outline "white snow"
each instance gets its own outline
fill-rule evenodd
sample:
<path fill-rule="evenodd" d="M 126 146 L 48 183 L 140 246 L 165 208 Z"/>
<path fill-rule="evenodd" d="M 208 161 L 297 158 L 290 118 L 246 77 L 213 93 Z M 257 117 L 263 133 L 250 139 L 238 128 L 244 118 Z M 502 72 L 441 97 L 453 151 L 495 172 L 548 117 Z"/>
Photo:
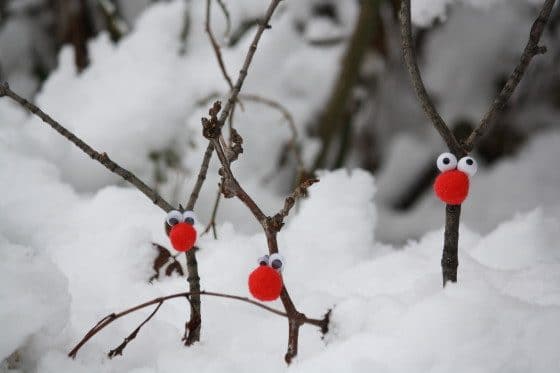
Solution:
<path fill-rule="evenodd" d="M 556 372 L 560 370 L 557 342 L 560 336 L 559 172 L 554 168 L 560 155 L 560 133 L 554 129 L 537 136 L 516 156 L 482 169 L 472 180 L 471 193 L 463 207 L 459 254 L 459 283 L 442 288 L 440 262 L 443 231 L 443 205 L 429 192 L 408 215 L 395 214 L 386 205 L 439 151 L 430 139 L 398 135 L 388 144 L 389 156 L 377 179 L 361 169 L 320 172 L 321 181 L 310 189 L 310 197 L 295 207 L 278 239 L 286 264 L 283 278 L 298 309 L 311 317 L 320 317 L 332 307 L 331 329 L 323 341 L 317 329 L 307 326 L 301 328 L 298 358 L 289 369 L 283 362 L 287 339 L 287 320 L 246 304 L 204 297 L 202 341 L 189 349 L 180 342 L 189 307 L 183 299 L 166 302 L 120 357 L 110 360 L 105 356 L 151 312 L 148 308 L 112 324 L 83 347 L 75 361 L 65 354 L 103 316 L 163 295 L 187 290 L 186 279 L 175 276 L 147 284 L 155 254 L 151 241 L 170 246 L 162 227 L 166 215 L 139 193 L 96 164 L 42 124 L 2 98 L 0 110 L 0 360 L 18 350 L 21 372 L 261 372 Z M 202 28 L 204 6 L 191 3 L 193 22 L 185 56 L 178 55 L 184 1 L 153 4 L 134 25 L 134 32 L 115 47 L 104 34 L 91 43 L 92 65 L 79 76 L 74 73 L 70 49 L 62 50 L 59 67 L 49 78 L 37 98 L 38 105 L 96 147 L 152 183 L 154 168 L 147 158 L 150 151 L 171 148 L 178 152 L 183 174 L 170 172 L 160 191 L 175 202 L 183 202 L 192 184 L 207 142 L 200 134 L 200 120 L 209 105 L 196 102 L 212 93 L 225 94 L 226 88 Z M 258 50 L 244 90 L 278 100 L 292 111 L 309 161 L 317 145 L 305 133 L 305 125 L 322 105 L 333 80 L 344 45 L 317 49 L 293 29 L 294 22 L 304 20 L 310 9 L 302 2 L 283 2 Z M 200 237 L 199 267 L 203 289 L 248 296 L 247 277 L 266 248 L 266 239 L 241 203 L 235 199 L 222 201 L 218 223 L 219 240 L 207 235 Z M 268 214 L 279 209 L 291 180 L 288 170 L 269 176 L 290 133 L 277 111 L 246 101 L 244 111 L 236 110 L 236 126 L 244 138 L 245 151 L 234 165 L 235 175 Z M 218 165 L 213 161 L 197 209 L 199 232 L 208 220 L 215 195 Z M 257 16 L 268 2 L 260 0 L 238 0 L 231 10 L 234 26 L 246 17 Z M 238 45 L 222 50 L 231 74 L 235 76 L 251 38 L 247 35 Z M 442 15 L 450 1 L 413 1 L 413 11 L 424 15 L 418 7 L 430 7 L 431 14 L 414 17 L 419 25 Z M 341 35 L 352 30 L 356 1 L 341 1 Z M 447 115 L 459 115 L 459 96 L 442 103 Z M 447 85 L 432 71 L 434 91 L 447 90 Z M 517 34 L 495 36 L 508 45 L 517 40 Z M 445 61 L 455 64 L 461 57 L 451 53 Z M 478 7 L 493 4 L 471 0 L 466 3 Z M 410 103 L 399 102 L 405 113 L 412 112 Z M 315 19 L 309 32 L 324 27 Z M 478 111 L 478 101 L 465 111 Z M 224 33 L 217 22 L 216 35 Z M 222 17 L 216 8 L 213 20 Z M 279 301 L 270 305 L 282 309 Z"/>

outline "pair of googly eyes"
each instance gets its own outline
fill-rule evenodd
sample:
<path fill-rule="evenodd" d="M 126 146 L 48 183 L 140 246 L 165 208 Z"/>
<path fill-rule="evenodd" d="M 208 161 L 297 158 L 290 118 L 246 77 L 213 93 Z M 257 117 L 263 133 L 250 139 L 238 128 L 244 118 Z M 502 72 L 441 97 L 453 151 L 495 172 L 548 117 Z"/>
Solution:
<path fill-rule="evenodd" d="M 265 255 L 259 258 L 258 263 L 259 265 L 264 266 L 262 265 L 268 266 L 280 272 L 283 270 L 284 266 L 284 259 L 280 254 L 276 253 L 269 255 Z"/>
<path fill-rule="evenodd" d="M 177 210 L 172 210 L 167 214 L 166 221 L 169 226 L 173 226 L 180 223 L 184 222 L 193 225 L 195 221 L 195 215 L 193 211 L 187 211 L 181 212 Z"/>
<path fill-rule="evenodd" d="M 458 161 L 455 155 L 451 153 L 446 152 L 439 155 L 437 159 L 437 165 L 438 169 L 442 172 L 448 171 L 456 169 L 465 173 L 470 176 L 476 175 L 477 169 L 477 163 L 472 157 L 468 156 L 463 157 Z"/>

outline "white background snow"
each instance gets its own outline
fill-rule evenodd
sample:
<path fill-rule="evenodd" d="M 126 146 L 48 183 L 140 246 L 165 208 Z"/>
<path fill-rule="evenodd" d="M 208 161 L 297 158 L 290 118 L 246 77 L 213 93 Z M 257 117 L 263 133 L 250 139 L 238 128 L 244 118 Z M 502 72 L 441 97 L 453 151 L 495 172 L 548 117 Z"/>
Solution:
<path fill-rule="evenodd" d="M 471 195 L 464 205 L 460 239 L 459 283 L 442 289 L 440 263 L 445 208 L 429 193 L 410 214 L 398 215 L 385 208 L 392 192 L 418 166 L 444 148 L 434 137 L 396 137 L 387 164 L 376 179 L 360 169 L 325 171 L 279 235 L 279 247 L 286 259 L 285 282 L 299 310 L 311 317 L 319 317 L 332 308 L 330 331 L 323 341 L 317 329 L 306 325 L 301 329 L 299 355 L 288 369 L 283 362 L 287 339 L 287 320 L 246 304 L 204 297 L 202 341 L 187 349 L 180 341 L 189 311 L 185 300 L 168 301 L 119 358 L 108 360 L 105 353 L 119 344 L 150 311 L 139 312 L 112 324 L 83 347 L 75 361 L 65 357 L 70 348 L 103 316 L 158 296 L 187 290 L 185 278 L 165 278 L 148 285 L 154 253 L 151 241 L 169 245 L 162 227 L 165 214 L 139 193 L 96 164 L 46 126 L 3 98 L 0 104 L 0 359 L 18 351 L 23 372 L 248 372 L 252 371 L 335 372 L 559 372 L 560 327 L 560 214 L 559 130 L 551 130 L 533 138 L 520 154 L 481 171 L 473 178 Z M 105 34 L 90 43 L 91 66 L 77 76 L 69 47 L 60 53 L 58 66 L 35 99 L 38 105 L 82 138 L 153 184 L 153 164 L 148 161 L 148 152 L 173 147 L 180 155 L 183 172 L 171 175 L 160 191 L 176 203 L 186 201 L 207 142 L 201 135 L 200 122 L 209 105 L 197 103 L 211 93 L 225 94 L 226 87 L 203 29 L 204 2 L 191 2 L 192 24 L 185 56 L 177 54 L 185 2 L 177 1 L 150 6 L 135 23 L 133 32 L 116 47 Z M 284 1 L 260 45 L 243 91 L 276 99 L 289 108 L 297 123 L 304 123 L 322 107 L 344 47 L 318 48 L 306 44 L 306 36 L 294 32 L 293 23 L 307 17 L 304 1 Z M 240 201 L 228 199 L 221 204 L 217 241 L 207 234 L 199 239 L 199 267 L 203 289 L 248 296 L 246 281 L 259 256 L 267 252 L 266 240 Z M 245 112 L 236 111 L 236 126 L 244 138 L 245 151 L 233 170 L 251 195 L 270 213 L 279 209 L 291 181 L 286 170 L 267 180 L 290 133 L 278 112 L 247 102 Z M 501 7 L 505 1 L 468 1 L 412 0 L 414 23 L 423 27 L 455 10 L 460 15 L 441 30 L 456 36 L 467 13 L 480 14 L 482 25 L 486 7 Z M 467 79 L 441 106 L 446 116 L 480 115 L 491 95 L 478 97 L 467 108 L 460 105 L 476 87 Z M 456 51 L 440 51 L 442 63 L 426 69 L 426 79 L 436 93 L 449 91 L 448 71 L 465 59 Z M 492 41 L 474 35 L 471 49 L 507 45 L 508 53 L 522 47 L 529 24 L 525 16 L 525 28 L 496 34 Z M 208 220 L 216 190 L 218 164 L 213 160 L 197 209 L 199 232 Z M 260 15 L 267 0 L 238 0 L 230 5 L 233 24 L 249 14 Z M 252 36 L 251 32 L 235 48 L 224 48 L 224 60 L 235 77 Z M 344 11 L 337 35 L 350 34 L 357 11 L 355 1 L 342 0 Z M 317 146 L 301 127 L 307 162 Z M 481 72 L 467 70 L 465 77 L 481 75 L 494 62 L 491 58 L 477 66 Z M 495 30 L 508 30 L 516 16 L 504 16 Z M 442 34 L 436 34 L 427 44 L 435 49 Z M 216 21 L 216 35 L 223 35 L 222 23 Z M 324 27 L 310 24 L 308 31 Z M 217 9 L 212 19 L 221 20 Z M 281 310 L 280 301 L 271 304 Z"/>

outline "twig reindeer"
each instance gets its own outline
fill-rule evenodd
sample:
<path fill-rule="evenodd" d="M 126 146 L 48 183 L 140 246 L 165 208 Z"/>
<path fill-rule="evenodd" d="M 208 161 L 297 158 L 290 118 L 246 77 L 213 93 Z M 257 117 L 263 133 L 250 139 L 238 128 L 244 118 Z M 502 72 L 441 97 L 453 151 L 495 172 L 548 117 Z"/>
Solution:
<path fill-rule="evenodd" d="M 425 88 L 418 67 L 412 40 L 410 0 L 402 0 L 399 14 L 402 42 L 402 50 L 405 63 L 418 99 L 426 115 L 447 145 L 451 154 L 442 155 L 438 161 L 438 165 L 443 172 L 436 180 L 434 187 L 435 192 L 446 205 L 446 215 L 443 253 L 441 261 L 443 280 L 443 285 L 450 281 L 457 282 L 459 225 L 461 208 L 461 204 L 468 194 L 468 172 L 463 175 L 452 173 L 447 169 L 448 165 L 443 162 L 446 156 L 451 163 L 459 161 L 459 167 L 463 167 L 460 162 L 465 162 L 464 167 L 472 171 L 474 165 L 468 165 L 470 159 L 476 165 L 471 157 L 466 157 L 473 149 L 478 139 L 485 134 L 498 113 L 503 110 L 523 76 L 533 57 L 546 52 L 546 47 L 538 45 L 556 0 L 546 0 L 531 28 L 529 39 L 522 54 L 519 62 L 477 127 L 472 132 L 465 142 L 460 143 L 438 113 Z"/>

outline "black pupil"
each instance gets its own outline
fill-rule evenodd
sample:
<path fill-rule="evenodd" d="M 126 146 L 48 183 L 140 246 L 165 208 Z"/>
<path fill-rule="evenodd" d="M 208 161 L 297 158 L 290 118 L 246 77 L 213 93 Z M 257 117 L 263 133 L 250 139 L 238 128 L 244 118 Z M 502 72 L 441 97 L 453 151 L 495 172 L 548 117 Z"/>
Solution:
<path fill-rule="evenodd" d="M 473 160 L 471 159 L 467 159 L 466 162 L 468 165 L 473 165 Z"/>
<path fill-rule="evenodd" d="M 267 262 L 265 260 L 261 260 L 263 261 L 260 261 L 260 265 L 263 266 L 263 265 L 267 265 Z"/>
<path fill-rule="evenodd" d="M 272 261 L 271 266 L 272 268 L 277 269 L 281 268 L 282 267 L 282 263 L 281 260 L 277 259 L 276 259 Z"/>
<path fill-rule="evenodd" d="M 444 158 L 442 162 L 447 165 L 448 164 L 450 163 L 450 159 L 446 157 L 447 158 Z"/>
<path fill-rule="evenodd" d="M 179 223 L 178 219 L 176 218 L 170 218 L 169 221 L 170 225 L 175 225 Z"/>

